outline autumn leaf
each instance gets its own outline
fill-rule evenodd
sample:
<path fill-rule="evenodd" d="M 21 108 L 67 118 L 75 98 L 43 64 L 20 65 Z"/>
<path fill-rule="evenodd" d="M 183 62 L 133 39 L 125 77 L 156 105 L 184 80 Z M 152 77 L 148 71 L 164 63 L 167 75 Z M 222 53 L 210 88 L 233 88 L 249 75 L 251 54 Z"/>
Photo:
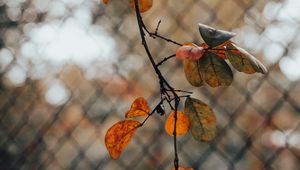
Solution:
<path fill-rule="evenodd" d="M 136 130 L 141 124 L 140 122 L 132 120 L 123 120 L 125 121 L 121 121 L 115 124 L 109 129 L 108 130 L 105 136 L 105 143 L 106 147 L 109 152 L 109 153 L 113 160 L 114 159 L 118 159 L 124 149 L 126 148 L 130 141 Z"/>
<path fill-rule="evenodd" d="M 185 60 L 184 61 L 184 70 L 186 78 L 191 85 L 198 87 L 203 85 L 203 81 L 204 81 L 209 85 L 212 87 L 224 86 L 228 86 L 232 83 L 233 79 L 233 74 L 230 68 L 226 62 L 215 54 L 215 53 L 210 52 L 206 52 L 203 57 L 197 61 Z"/>
<path fill-rule="evenodd" d="M 208 84 L 212 87 L 224 86 L 228 86 L 232 83 L 233 79 L 233 74 L 230 68 L 226 62 L 215 54 L 211 52 L 206 52 L 203 58 L 198 61 L 198 66 L 201 73 L 202 79 Z"/>
<path fill-rule="evenodd" d="M 187 116 L 183 113 L 178 111 L 177 114 L 176 131 L 176 135 L 179 136 L 183 135 L 187 133 L 190 127 L 190 121 L 188 116 Z M 174 128 L 174 120 L 175 122 L 174 115 L 176 115 L 172 111 L 168 118 L 165 125 L 165 131 L 171 136 L 173 136 Z"/>
<path fill-rule="evenodd" d="M 139 8 L 141 13 L 148 11 L 152 6 L 153 4 L 153 0 L 138 0 Z M 131 5 L 134 10 L 135 10 L 135 1 L 133 0 L 131 0 Z"/>
<path fill-rule="evenodd" d="M 197 61 L 193 61 L 186 59 L 184 61 L 184 70 L 186 78 L 191 85 L 197 87 L 203 86 L 204 82 L 202 79 L 198 63 Z"/>
<path fill-rule="evenodd" d="M 191 98 L 190 97 L 186 99 L 184 113 L 187 114 L 190 120 L 191 124 L 190 128 L 191 130 L 192 135 L 196 140 L 201 141 L 209 141 L 215 138 L 216 134 L 216 117 L 213 111 L 208 105 L 201 101 L 197 99 Z"/>
<path fill-rule="evenodd" d="M 202 47 L 196 46 L 192 46 L 184 45 L 180 47 L 176 50 L 176 58 L 179 59 L 186 59 L 194 61 L 198 60 L 203 56 L 204 52 L 204 48 Z"/>
<path fill-rule="evenodd" d="M 234 37 L 236 34 L 234 33 L 222 30 L 218 30 L 209 26 L 202 24 L 199 23 L 199 31 L 203 39 L 208 46 L 212 48 L 222 44 L 227 41 Z"/>
<path fill-rule="evenodd" d="M 263 74 L 267 73 L 267 70 L 265 66 L 258 60 L 253 56 L 250 54 L 245 50 L 239 47 L 232 43 L 230 43 L 226 45 L 226 51 L 225 53 L 228 59 L 234 68 L 241 72 L 247 73 L 248 74 L 252 74 L 256 72 L 262 73 Z"/>
<path fill-rule="evenodd" d="M 222 44 L 215 47 L 211 48 L 205 43 L 202 43 L 200 46 L 207 50 L 208 52 L 212 52 L 214 53 L 219 57 L 223 59 L 227 59 L 227 56 L 225 55 L 226 45 L 229 43 L 231 43 L 231 41 L 226 41 L 226 42 Z"/>
<path fill-rule="evenodd" d="M 195 170 L 193 168 L 189 167 L 190 168 L 185 168 L 181 166 L 180 167 L 179 165 L 178 170 Z M 175 170 L 175 167 L 174 167 L 170 170 Z"/>
<path fill-rule="evenodd" d="M 130 109 L 127 113 L 126 111 L 125 117 L 128 118 L 143 116 L 147 116 L 149 114 L 150 110 L 150 109 L 147 102 L 143 97 L 140 97 L 136 99 L 135 100 L 132 104 Z"/>

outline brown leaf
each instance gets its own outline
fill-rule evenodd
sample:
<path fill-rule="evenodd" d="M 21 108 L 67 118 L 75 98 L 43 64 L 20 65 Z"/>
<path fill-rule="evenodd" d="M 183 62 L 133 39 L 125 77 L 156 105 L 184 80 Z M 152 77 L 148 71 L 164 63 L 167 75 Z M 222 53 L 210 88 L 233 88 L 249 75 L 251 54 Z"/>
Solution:
<path fill-rule="evenodd" d="M 179 136 L 183 135 L 187 133 L 190 127 L 190 121 L 188 116 L 187 116 L 183 113 L 178 111 L 177 114 L 176 131 L 176 135 Z M 165 125 L 165 131 L 171 136 L 173 136 L 174 128 L 174 120 L 175 122 L 174 115 L 176 115 L 172 111 L 168 118 Z"/>
<path fill-rule="evenodd" d="M 124 149 L 126 148 L 130 141 L 136 130 L 141 124 L 140 122 L 132 120 L 123 120 L 125 121 L 121 121 L 115 124 L 109 129 L 108 130 L 105 137 L 105 143 L 106 147 L 109 152 L 109 153 L 113 160 L 114 159 L 118 159 Z"/>
<path fill-rule="evenodd" d="M 152 6 L 153 4 L 153 0 L 138 0 L 139 8 L 141 13 L 148 11 Z M 135 10 L 135 1 L 133 0 L 129 1 L 131 2 L 131 5 L 134 10 Z"/>
<path fill-rule="evenodd" d="M 198 66 L 201 73 L 202 79 L 204 79 L 208 85 L 209 84 L 212 87 L 224 86 L 228 86 L 232 83 L 233 79 L 233 74 L 230 68 L 226 62 L 215 54 L 211 52 L 206 52 L 203 58 L 199 60 L 198 61 Z"/>
<path fill-rule="evenodd" d="M 234 68 L 241 72 L 247 73 L 248 74 L 252 74 L 256 72 L 262 73 L 263 74 L 267 73 L 267 70 L 265 66 L 258 60 L 253 56 L 250 54 L 245 50 L 239 47 L 232 43 L 226 45 L 226 51 L 225 53 L 230 62 Z"/>
<path fill-rule="evenodd" d="M 185 168 L 181 166 L 179 166 L 178 170 L 195 170 L 193 168 L 189 167 L 190 168 Z M 175 167 L 174 167 L 170 170 L 175 170 Z"/>
<path fill-rule="evenodd" d="M 197 61 L 193 61 L 186 59 L 184 61 L 184 70 L 186 78 L 191 85 L 197 87 L 199 87 L 203 85 L 204 83 L 201 76 L 200 70 L 198 64 L 198 62 Z"/>
<path fill-rule="evenodd" d="M 135 100 L 132 104 L 130 109 L 125 115 L 126 118 L 129 118 L 143 116 L 147 116 L 149 114 L 150 110 L 150 109 L 147 102 L 143 97 L 140 97 L 136 99 Z"/>
<path fill-rule="evenodd" d="M 192 135 L 196 140 L 201 141 L 209 141 L 215 138 L 217 129 L 216 128 L 216 119 L 215 115 L 213 111 L 208 105 L 201 101 L 197 99 L 191 98 L 190 97 L 186 99 L 184 113 L 187 114 L 190 119 L 191 125 L 190 127 Z"/>

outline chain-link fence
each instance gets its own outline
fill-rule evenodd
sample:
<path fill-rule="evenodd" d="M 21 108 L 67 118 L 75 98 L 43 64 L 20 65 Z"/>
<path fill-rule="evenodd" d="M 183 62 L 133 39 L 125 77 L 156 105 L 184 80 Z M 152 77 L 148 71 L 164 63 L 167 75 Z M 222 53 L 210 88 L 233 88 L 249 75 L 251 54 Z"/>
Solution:
<path fill-rule="evenodd" d="M 114 123 L 122 119 L 135 97 L 144 96 L 152 106 L 159 100 L 159 89 L 155 74 L 142 48 L 135 17 L 128 0 L 112 0 L 106 7 L 98 0 L 0 0 L 0 165 L 0 169 L 101 169 L 105 170 L 130 169 L 144 170 L 149 169 L 171 169 L 173 161 L 173 139 L 164 132 L 164 124 L 166 116 L 155 115 L 138 131 L 128 147 L 117 161 L 112 160 L 105 149 L 104 136 L 107 129 Z M 253 54 L 268 66 L 269 72 L 265 75 L 248 75 L 235 71 L 233 84 L 229 87 L 214 89 L 209 87 L 193 88 L 185 80 L 181 61 L 171 60 L 160 68 L 174 87 L 195 92 L 192 96 L 202 99 L 213 107 L 217 115 L 218 133 L 216 139 L 209 143 L 200 143 L 194 140 L 190 134 L 179 139 L 179 152 L 180 164 L 203 170 L 260 170 L 264 169 L 281 170 L 300 170 L 300 88 L 299 84 L 300 74 L 300 38 L 299 34 L 300 22 L 300 1 L 294 0 L 154 0 L 154 6 L 150 11 L 144 14 L 145 22 L 150 29 L 154 30 L 158 21 L 163 20 L 158 32 L 179 42 L 194 42 L 198 44 L 202 41 L 197 29 L 198 22 L 239 33 L 234 40 Z M 177 47 L 160 40 L 149 38 L 150 47 L 157 61 L 174 53 Z"/>

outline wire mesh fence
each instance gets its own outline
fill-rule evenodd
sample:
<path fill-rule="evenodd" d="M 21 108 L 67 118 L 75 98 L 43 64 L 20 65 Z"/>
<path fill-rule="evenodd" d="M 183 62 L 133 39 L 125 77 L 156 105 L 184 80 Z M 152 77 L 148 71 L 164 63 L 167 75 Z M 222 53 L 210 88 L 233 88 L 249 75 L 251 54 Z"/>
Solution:
<path fill-rule="evenodd" d="M 160 100 L 158 82 L 142 48 L 134 13 L 127 0 L 114 0 L 106 7 L 99 0 L 0 0 L 0 169 L 138 169 L 171 169 L 173 161 L 173 141 L 164 131 L 165 116 L 155 115 L 138 131 L 130 144 L 119 159 L 115 161 L 110 158 L 105 148 L 104 137 L 106 130 L 114 123 L 122 119 L 135 97 L 143 96 L 153 105 Z M 158 32 L 179 42 L 194 42 L 198 44 L 202 41 L 196 27 L 199 22 L 239 33 L 234 40 L 253 54 L 267 65 L 269 72 L 265 75 L 256 74 L 251 76 L 238 72 L 234 73 L 234 83 L 230 86 L 216 89 L 208 87 L 192 88 L 185 79 L 181 61 L 170 61 L 161 67 L 168 80 L 177 88 L 193 91 L 193 96 L 202 99 L 213 107 L 217 115 L 218 133 L 216 139 L 209 143 L 199 143 L 189 135 L 179 138 L 179 150 L 180 164 L 203 170 L 260 170 L 264 169 L 279 170 L 300 170 L 300 88 L 299 84 L 300 74 L 299 38 L 300 3 L 296 0 L 168 0 L 160 1 L 156 0 L 151 10 L 144 14 L 145 22 L 150 29 L 154 30 L 158 21 L 162 21 Z M 157 61 L 174 53 L 177 47 L 160 40 L 149 39 L 150 47 Z"/>

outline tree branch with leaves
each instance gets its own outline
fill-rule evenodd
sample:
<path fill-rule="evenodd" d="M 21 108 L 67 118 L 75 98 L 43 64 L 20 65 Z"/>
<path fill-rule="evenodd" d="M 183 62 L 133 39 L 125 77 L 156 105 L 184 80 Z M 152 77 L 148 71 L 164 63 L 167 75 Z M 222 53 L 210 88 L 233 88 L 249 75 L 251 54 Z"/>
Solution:
<path fill-rule="evenodd" d="M 191 97 L 192 93 L 184 90 L 177 89 L 170 84 L 159 69 L 167 61 L 174 58 L 183 63 L 185 76 L 187 80 L 192 86 L 199 87 L 204 85 L 205 83 L 213 88 L 221 86 L 230 86 L 233 80 L 233 74 L 225 59 L 237 70 L 248 74 L 252 74 L 257 72 L 265 74 L 267 70 L 263 64 L 253 56 L 230 40 L 236 33 L 216 29 L 203 24 L 198 25 L 200 33 L 204 41 L 200 46 L 190 42 L 182 44 L 159 34 L 159 27 L 162 21 L 159 21 L 154 32 L 149 31 L 142 17 L 142 13 L 148 11 L 153 6 L 153 0 L 130 0 L 131 6 L 135 10 L 137 23 L 142 44 L 147 56 L 158 79 L 160 90 L 160 100 L 155 107 L 151 110 L 146 100 L 142 97 L 137 98 L 132 104 L 130 110 L 125 113 L 125 120 L 119 121 L 110 128 L 108 130 L 105 137 L 105 143 L 110 155 L 114 159 L 118 159 L 122 152 L 127 146 L 137 129 L 142 127 L 151 116 L 156 113 L 163 116 L 169 110 L 170 113 L 165 125 L 165 131 L 171 136 L 173 136 L 174 146 L 174 170 L 191 170 L 194 168 L 184 168 L 179 165 L 179 159 L 177 145 L 177 138 L 182 135 L 185 135 L 189 130 L 196 141 L 208 142 L 214 139 L 217 135 L 216 118 L 215 114 L 212 109 L 207 104 L 200 100 Z M 152 38 L 157 38 L 172 44 L 180 47 L 171 55 L 162 59 L 158 62 L 155 61 L 146 39 L 147 35 Z M 183 99 L 185 99 L 183 112 L 177 109 Z M 145 116 L 144 121 L 140 122 L 133 118 Z M 104 4 L 108 4 L 109 0 L 103 0 Z M 165 104 L 169 107 L 166 110 Z"/>

